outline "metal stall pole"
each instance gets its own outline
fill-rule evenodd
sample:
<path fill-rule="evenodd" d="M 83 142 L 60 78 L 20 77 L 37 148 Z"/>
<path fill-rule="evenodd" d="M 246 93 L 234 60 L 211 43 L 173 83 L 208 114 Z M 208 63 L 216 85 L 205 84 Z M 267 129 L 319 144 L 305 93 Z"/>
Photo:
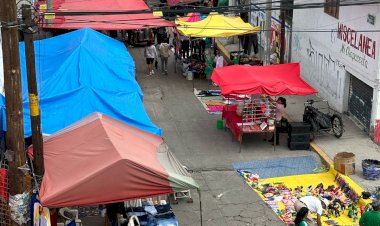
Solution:
<path fill-rule="evenodd" d="M 273 142 L 274 151 L 276 151 L 276 141 L 277 143 L 276 136 L 277 138 L 276 134 L 277 132 L 276 123 L 276 118 L 275 119 L 275 124 L 273 136 L 273 140 L 274 144 Z M 277 103 L 277 97 L 275 97 L 275 102 Z M 275 114 L 275 118 L 276 116 L 276 113 L 277 109 L 276 107 Z M 276 105 L 277 108 L 277 104 Z"/>

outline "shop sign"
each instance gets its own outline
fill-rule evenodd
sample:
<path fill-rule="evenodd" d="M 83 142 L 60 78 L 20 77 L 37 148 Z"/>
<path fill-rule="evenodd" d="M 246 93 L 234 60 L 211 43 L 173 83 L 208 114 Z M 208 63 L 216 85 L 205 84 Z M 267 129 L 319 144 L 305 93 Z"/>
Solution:
<path fill-rule="evenodd" d="M 338 23 L 338 28 L 337 37 L 345 43 L 351 47 L 363 53 L 367 56 L 374 59 L 376 58 L 376 41 L 372 39 L 364 34 L 356 32 L 355 30 L 341 23 Z M 344 49 L 346 50 L 343 52 L 347 52 L 350 53 L 351 51 L 349 47 L 342 47 L 342 51 Z"/>

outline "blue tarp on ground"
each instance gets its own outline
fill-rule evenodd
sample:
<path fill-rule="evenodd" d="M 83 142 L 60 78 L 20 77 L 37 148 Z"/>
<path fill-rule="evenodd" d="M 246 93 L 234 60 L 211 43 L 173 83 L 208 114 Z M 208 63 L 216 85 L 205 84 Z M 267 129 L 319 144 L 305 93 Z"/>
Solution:
<path fill-rule="evenodd" d="M 153 124 L 146 113 L 142 102 L 143 94 L 135 78 L 135 64 L 123 43 L 88 28 L 84 28 L 67 34 L 35 42 L 35 52 L 37 79 L 39 91 L 41 114 L 42 130 L 43 134 L 52 134 L 94 112 L 100 112 L 136 127 L 161 136 L 161 129 Z M 20 43 L 20 52 L 24 110 L 24 118 L 25 138 L 31 135 L 29 108 L 27 86 L 27 79 L 24 47 L 24 43 Z M 5 120 L 4 97 L 0 101 L 3 131 L 5 129 Z"/>
<path fill-rule="evenodd" d="M 260 178 L 269 178 L 287 176 L 307 174 L 312 174 L 317 167 L 318 167 L 318 163 L 315 157 L 311 155 L 305 156 L 300 156 L 280 158 L 274 159 L 260 160 L 256 160 L 248 162 L 237 162 L 233 163 L 233 168 L 237 171 L 241 170 L 245 171 L 249 171 L 260 176 Z"/>

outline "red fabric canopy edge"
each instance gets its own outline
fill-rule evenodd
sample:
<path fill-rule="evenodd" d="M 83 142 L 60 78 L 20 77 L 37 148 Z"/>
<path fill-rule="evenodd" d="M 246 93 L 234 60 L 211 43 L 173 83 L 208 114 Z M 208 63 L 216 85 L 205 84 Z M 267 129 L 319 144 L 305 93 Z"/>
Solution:
<path fill-rule="evenodd" d="M 236 65 L 218 68 L 215 69 L 212 75 L 212 81 L 216 83 L 221 89 L 222 95 L 233 94 L 264 94 L 272 96 L 291 95 L 310 95 L 318 92 L 303 80 L 300 78 L 300 67 L 299 63 L 290 63 L 288 64 L 284 64 L 265 66 L 254 66 Z"/>
<path fill-rule="evenodd" d="M 39 25 L 44 28 L 59 29 L 80 29 L 85 27 L 89 27 L 95 30 L 128 30 L 175 26 L 174 22 L 167 21 L 150 13 L 144 13 L 140 14 L 130 14 L 108 15 L 97 15 L 75 16 L 56 16 L 50 25 L 46 23 Z M 107 1 L 101 0 L 83 1 L 71 0 L 57 0 L 53 2 L 53 11 L 70 12 L 103 11 L 107 10 L 109 11 L 147 10 L 149 8 L 143 0 L 131 0 L 127 1 L 117 0 L 109 0 Z M 46 2 L 38 2 L 37 4 L 42 4 Z"/>

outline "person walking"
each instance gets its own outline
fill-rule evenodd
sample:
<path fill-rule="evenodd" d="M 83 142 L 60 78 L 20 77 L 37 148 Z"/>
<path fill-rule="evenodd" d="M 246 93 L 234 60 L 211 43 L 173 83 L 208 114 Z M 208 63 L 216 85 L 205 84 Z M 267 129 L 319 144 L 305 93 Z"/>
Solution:
<path fill-rule="evenodd" d="M 380 226 L 380 201 L 378 201 L 373 203 L 372 202 L 373 211 L 368 211 L 364 213 L 363 214 L 361 217 L 359 222 L 360 226 Z"/>
<path fill-rule="evenodd" d="M 160 45 L 159 46 L 159 52 L 161 60 L 161 65 L 162 73 L 166 75 L 168 74 L 167 68 L 168 60 L 168 59 L 170 55 L 170 48 L 168 43 L 168 39 L 164 39 Z"/>
<path fill-rule="evenodd" d="M 155 46 L 153 45 L 151 41 L 147 41 L 147 46 L 145 47 L 144 54 L 148 68 L 148 75 L 154 75 L 154 62 L 156 58 L 157 60 L 157 51 Z"/>
<path fill-rule="evenodd" d="M 309 226 L 306 221 L 307 219 L 307 217 L 309 213 L 309 211 L 307 207 L 303 207 L 297 212 L 296 217 L 294 221 L 295 226 Z"/>
<path fill-rule="evenodd" d="M 323 213 L 323 209 L 327 209 L 329 205 L 329 201 L 327 199 L 323 198 L 321 200 L 316 197 L 312 196 L 306 196 L 297 200 L 294 205 L 295 209 L 297 213 L 301 211 L 302 207 L 307 207 L 309 211 L 309 213 L 306 218 L 304 218 L 308 226 L 309 225 L 314 226 L 315 224 L 313 219 L 310 214 L 311 213 L 316 213 L 317 215 L 317 224 L 318 226 L 322 226 L 321 217 Z"/>

